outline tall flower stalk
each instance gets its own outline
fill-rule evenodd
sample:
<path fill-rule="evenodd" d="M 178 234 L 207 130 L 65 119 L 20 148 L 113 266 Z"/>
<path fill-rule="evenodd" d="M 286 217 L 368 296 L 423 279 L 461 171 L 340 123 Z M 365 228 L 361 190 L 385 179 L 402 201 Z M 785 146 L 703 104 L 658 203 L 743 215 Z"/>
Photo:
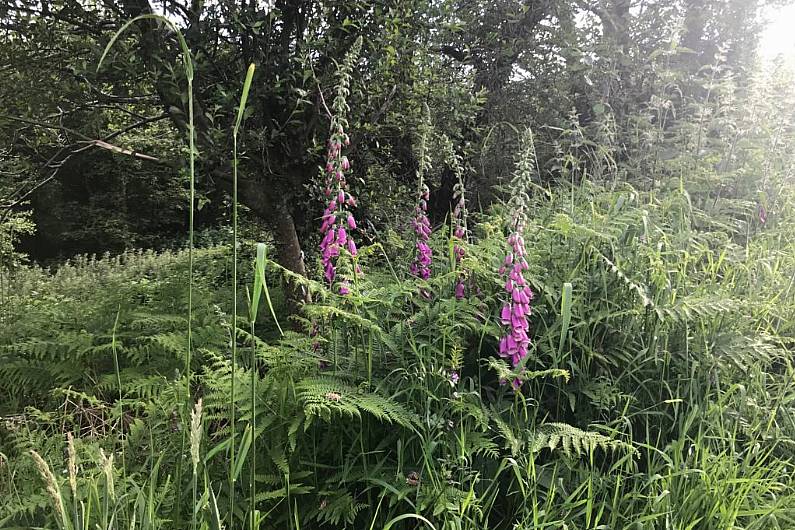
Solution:
<path fill-rule="evenodd" d="M 531 312 L 530 302 L 533 298 L 533 293 L 524 275 L 528 268 L 525 249 L 524 232 L 527 219 L 529 202 L 529 191 L 535 166 L 535 152 L 532 131 L 528 128 L 522 136 L 520 154 L 511 184 L 512 195 L 508 204 L 510 215 L 508 243 L 509 248 L 500 271 L 505 277 L 505 301 L 500 314 L 500 320 L 505 329 L 505 335 L 500 339 L 499 352 L 503 358 L 510 359 L 513 367 L 517 367 L 527 355 L 530 342 L 528 317 Z M 514 381 L 514 386 L 518 385 L 519 381 Z"/>
<path fill-rule="evenodd" d="M 461 158 L 456 152 L 450 139 L 446 135 L 441 138 L 448 164 L 451 168 L 456 178 L 456 182 L 453 188 L 453 200 L 454 204 L 452 213 L 453 245 L 453 254 L 457 273 L 455 289 L 455 297 L 460 300 L 465 297 L 466 291 L 464 282 L 465 274 L 460 267 L 465 254 L 464 244 L 468 239 L 466 202 L 465 195 L 466 191 L 463 180 L 463 166 Z"/>
<path fill-rule="evenodd" d="M 332 105 L 332 112 L 325 170 L 325 195 L 329 201 L 322 217 L 321 233 L 323 237 L 320 246 L 325 280 L 333 286 L 337 277 L 337 262 L 342 250 L 346 250 L 354 258 L 357 254 L 357 248 L 351 232 L 357 228 L 357 223 L 350 209 L 356 206 L 356 200 L 350 192 L 344 173 L 350 169 L 350 161 L 342 152 L 344 147 L 350 146 L 350 139 L 345 130 L 348 125 L 346 117 L 350 107 L 347 103 L 352 70 L 359 56 L 362 44 L 361 36 L 355 42 L 337 72 L 337 84 L 336 95 Z M 348 294 L 350 289 L 349 279 L 345 278 L 338 284 L 338 292 L 342 295 Z"/>
<path fill-rule="evenodd" d="M 415 254 L 414 259 L 410 266 L 410 273 L 414 276 L 426 280 L 431 277 L 432 251 L 428 243 L 432 230 L 427 214 L 427 210 L 429 198 L 429 188 L 425 182 L 424 177 L 430 167 L 430 158 L 427 151 L 427 143 L 430 126 L 429 109 L 425 106 L 425 118 L 421 128 L 418 151 L 418 163 L 417 178 L 418 182 L 417 197 L 417 202 L 415 206 L 414 218 L 412 224 L 415 235 Z"/>

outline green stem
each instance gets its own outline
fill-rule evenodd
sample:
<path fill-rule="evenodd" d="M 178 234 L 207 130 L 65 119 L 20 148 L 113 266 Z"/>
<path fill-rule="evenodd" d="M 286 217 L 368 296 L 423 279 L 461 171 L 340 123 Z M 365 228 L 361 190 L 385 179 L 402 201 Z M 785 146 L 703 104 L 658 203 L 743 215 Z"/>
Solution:
<path fill-rule="evenodd" d="M 230 528 L 234 528 L 235 479 L 234 472 L 236 468 L 236 459 L 235 444 L 236 432 L 235 409 L 235 389 L 237 342 L 236 332 L 237 316 L 237 245 L 238 241 L 237 232 L 237 202 L 238 198 L 237 159 L 237 136 L 236 129 L 233 138 L 233 198 L 232 202 L 233 220 L 233 237 L 232 298 L 233 299 L 231 332 L 232 348 L 231 371 L 230 407 L 231 449 L 230 468 L 230 496 L 229 522 Z"/>
<path fill-rule="evenodd" d="M 256 344 L 254 341 L 254 321 L 251 319 L 251 362 L 250 366 L 251 374 L 251 417 L 252 431 L 251 452 L 250 477 L 249 490 L 250 488 L 249 501 L 249 508 L 251 520 L 251 530 L 255 530 L 256 481 L 256 388 L 257 376 L 256 353 Z"/>

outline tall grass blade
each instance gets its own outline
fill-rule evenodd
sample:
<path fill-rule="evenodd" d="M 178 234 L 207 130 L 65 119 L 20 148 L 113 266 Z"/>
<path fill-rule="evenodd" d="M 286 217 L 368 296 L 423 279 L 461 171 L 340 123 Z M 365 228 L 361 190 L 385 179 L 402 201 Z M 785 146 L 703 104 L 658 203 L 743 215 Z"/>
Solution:
<path fill-rule="evenodd" d="M 561 331 L 558 349 L 559 356 L 562 356 L 565 340 L 567 336 L 572 314 L 572 284 L 566 281 L 563 285 L 561 300 Z"/>

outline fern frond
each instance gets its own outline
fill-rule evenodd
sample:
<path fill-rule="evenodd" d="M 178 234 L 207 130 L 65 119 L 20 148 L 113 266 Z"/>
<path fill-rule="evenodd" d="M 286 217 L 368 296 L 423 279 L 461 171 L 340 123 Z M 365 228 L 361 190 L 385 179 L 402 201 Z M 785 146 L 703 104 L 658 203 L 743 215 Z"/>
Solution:
<path fill-rule="evenodd" d="M 508 364 L 504 360 L 495 358 L 489 358 L 486 365 L 491 369 L 495 371 L 498 377 L 502 381 L 517 381 L 524 382 L 543 377 L 558 378 L 563 378 L 567 383 L 571 377 L 569 371 L 562 369 L 549 369 L 536 371 L 528 370 L 521 368 L 514 370 L 510 368 Z"/>
<path fill-rule="evenodd" d="M 420 423 L 416 415 L 409 411 L 401 404 L 384 396 L 352 387 L 339 380 L 328 377 L 321 378 L 310 378 L 300 381 L 296 386 L 298 400 L 301 404 L 307 417 L 317 416 L 329 422 L 333 416 L 338 415 L 359 418 L 363 411 L 383 422 L 396 424 L 409 429 L 413 429 Z"/>
<path fill-rule="evenodd" d="M 532 453 L 537 453 L 546 448 L 553 451 L 561 447 L 566 456 L 580 456 L 593 453 L 597 448 L 607 451 L 623 451 L 627 453 L 637 453 L 636 449 L 628 443 L 591 431 L 585 431 L 564 423 L 546 423 L 536 427 L 529 435 L 529 447 Z"/>

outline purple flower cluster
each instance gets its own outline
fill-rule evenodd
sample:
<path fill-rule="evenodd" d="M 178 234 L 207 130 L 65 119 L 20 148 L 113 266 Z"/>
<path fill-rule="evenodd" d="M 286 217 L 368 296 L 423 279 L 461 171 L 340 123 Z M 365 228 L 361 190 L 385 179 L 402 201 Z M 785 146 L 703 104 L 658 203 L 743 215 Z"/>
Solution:
<path fill-rule="evenodd" d="M 325 278 L 332 286 L 337 276 L 337 259 L 345 248 L 351 256 L 355 257 L 357 253 L 356 245 L 351 233 L 358 226 L 349 208 L 356 207 L 356 201 L 350 192 L 344 173 L 350 169 L 350 163 L 347 157 L 342 155 L 342 147 L 351 145 L 349 137 L 345 132 L 347 125 L 346 114 L 349 110 L 346 98 L 350 91 L 351 74 L 358 59 L 363 39 L 359 37 L 354 43 L 336 73 L 337 80 L 336 95 L 332 105 L 331 121 L 325 170 L 325 195 L 329 201 L 322 218 L 321 232 L 323 236 L 320 246 Z M 339 284 L 339 294 L 346 295 L 351 291 L 348 277 L 344 277 Z M 361 272 L 357 265 L 354 272 Z"/>
<path fill-rule="evenodd" d="M 452 141 L 445 135 L 441 135 L 440 142 L 446 161 L 456 178 L 456 182 L 453 187 L 453 209 L 452 213 L 453 245 L 453 255 L 455 260 L 454 269 L 457 273 L 454 292 L 456 299 L 461 300 L 466 296 L 466 288 L 465 284 L 466 274 L 461 268 L 461 264 L 466 252 L 463 244 L 468 240 L 467 224 L 467 213 L 465 196 L 466 194 L 463 179 L 464 169 L 461 156 L 457 154 Z"/>
<path fill-rule="evenodd" d="M 520 232 L 516 231 L 509 236 L 508 242 L 512 250 L 506 255 L 503 266 L 500 270 L 502 274 L 506 274 L 505 290 L 509 296 L 501 311 L 500 318 L 501 323 L 508 328 L 507 334 L 500 340 L 499 349 L 500 355 L 511 360 L 512 365 L 516 367 L 527 354 L 530 341 L 528 334 L 529 325 L 527 318 L 531 314 L 530 302 L 533 298 L 533 293 L 524 277 L 524 271 L 529 268 L 525 258 L 525 251 L 523 238 Z"/>
<path fill-rule="evenodd" d="M 329 201 L 322 218 L 322 225 L 320 230 L 323 236 L 320 246 L 325 279 L 332 285 L 336 277 L 336 261 L 342 249 L 346 249 L 354 257 L 357 253 L 357 249 L 354 239 L 348 231 L 356 229 L 357 225 L 353 214 L 349 211 L 349 207 L 356 207 L 356 201 L 349 191 L 344 172 L 350 168 L 350 163 L 347 157 L 342 155 L 342 147 L 350 145 L 350 140 L 340 124 L 328 142 L 327 163 L 325 168 L 326 176 L 326 186 L 324 192 Z M 339 294 L 344 295 L 349 293 L 350 288 L 349 281 L 345 280 L 340 283 Z"/>
<path fill-rule="evenodd" d="M 415 217 L 413 221 L 413 226 L 416 236 L 416 250 L 415 259 L 410 266 L 410 271 L 412 275 L 426 280 L 430 278 L 431 273 L 432 255 L 432 251 L 428 244 L 431 233 L 431 228 L 427 213 L 427 205 L 429 198 L 429 190 L 427 185 L 421 183 L 420 194 L 419 192 L 418 203 L 415 209 Z"/>
<path fill-rule="evenodd" d="M 508 205 L 511 214 L 510 233 L 507 241 L 510 248 L 499 273 L 506 275 L 505 290 L 508 296 L 500 314 L 500 322 L 507 328 L 506 333 L 500 340 L 499 349 L 500 356 L 509 359 L 515 369 L 527 355 L 530 343 L 528 317 L 531 312 L 530 303 L 534 295 L 524 276 L 524 272 L 528 270 L 528 264 L 525 257 L 524 229 L 529 198 L 528 192 L 536 165 L 532 131 L 527 129 L 521 139 L 521 149 L 511 186 L 513 193 Z M 516 389 L 522 382 L 516 379 L 513 384 Z"/>

